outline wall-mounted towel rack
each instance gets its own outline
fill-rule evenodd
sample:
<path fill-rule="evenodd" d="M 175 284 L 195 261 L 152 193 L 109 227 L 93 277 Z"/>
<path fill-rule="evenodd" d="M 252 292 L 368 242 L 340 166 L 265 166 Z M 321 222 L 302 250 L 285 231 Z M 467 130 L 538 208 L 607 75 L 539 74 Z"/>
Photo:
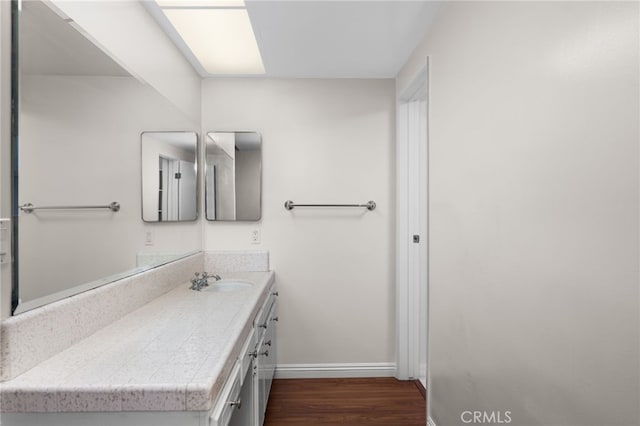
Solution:
<path fill-rule="evenodd" d="M 284 204 L 285 209 L 290 210 L 294 209 L 296 207 L 346 207 L 367 208 L 370 212 L 376 208 L 376 203 L 373 201 L 369 201 L 365 204 L 297 204 L 290 200 L 287 200 Z"/>
<path fill-rule="evenodd" d="M 109 209 L 113 212 L 118 212 L 120 209 L 120 203 L 114 201 L 107 205 L 80 206 L 45 206 L 37 207 L 30 203 L 24 204 L 18 207 L 25 213 L 31 213 L 36 210 L 64 210 L 87 209 Z"/>

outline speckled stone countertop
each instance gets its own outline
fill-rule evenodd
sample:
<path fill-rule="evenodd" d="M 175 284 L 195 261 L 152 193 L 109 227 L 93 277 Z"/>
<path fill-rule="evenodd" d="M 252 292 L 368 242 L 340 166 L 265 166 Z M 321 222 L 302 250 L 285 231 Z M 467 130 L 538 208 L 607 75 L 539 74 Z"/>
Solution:
<path fill-rule="evenodd" d="M 102 412 L 125 411 L 205 411 L 210 409 L 233 365 L 255 317 L 274 281 L 275 272 L 237 272 L 224 274 L 223 279 L 247 280 L 255 284 L 250 288 L 231 292 L 191 291 L 187 282 L 107 326 L 14 379 L 0 384 L 3 412 Z"/>

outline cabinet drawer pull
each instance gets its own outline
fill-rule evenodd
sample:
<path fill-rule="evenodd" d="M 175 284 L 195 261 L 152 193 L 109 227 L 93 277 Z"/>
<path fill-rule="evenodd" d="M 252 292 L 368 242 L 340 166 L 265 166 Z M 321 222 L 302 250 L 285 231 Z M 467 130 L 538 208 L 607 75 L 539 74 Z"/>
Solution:
<path fill-rule="evenodd" d="M 235 401 L 230 401 L 229 404 L 230 406 L 234 406 L 238 408 L 236 409 L 240 409 L 242 404 L 242 403 L 241 399 L 239 399 Z"/>
<path fill-rule="evenodd" d="M 250 352 L 246 355 L 249 357 L 251 357 L 256 358 L 258 354 L 257 350 L 254 350 Z"/>
<path fill-rule="evenodd" d="M 272 295 L 277 297 L 278 295 L 279 297 L 279 292 L 275 291 L 276 292 L 272 292 Z"/>
<path fill-rule="evenodd" d="M 279 318 L 277 317 L 273 317 L 271 320 L 271 321 L 278 322 L 279 320 Z"/>
<path fill-rule="evenodd" d="M 261 324 L 260 323 L 259 328 L 265 328 L 266 330 L 267 326 L 267 323 L 263 323 L 265 324 Z"/>
<path fill-rule="evenodd" d="M 267 346 L 271 346 L 272 344 L 272 340 L 269 340 L 265 342 L 264 345 Z"/>
<path fill-rule="evenodd" d="M 260 353 L 259 355 L 263 356 L 267 356 L 268 358 L 269 354 L 269 350 L 265 350 L 265 351 Z"/>

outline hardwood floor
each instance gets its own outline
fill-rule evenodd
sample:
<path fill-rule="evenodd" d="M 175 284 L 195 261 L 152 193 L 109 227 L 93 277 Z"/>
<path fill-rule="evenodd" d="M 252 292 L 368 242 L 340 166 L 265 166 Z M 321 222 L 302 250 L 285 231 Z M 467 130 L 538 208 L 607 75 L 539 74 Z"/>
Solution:
<path fill-rule="evenodd" d="M 426 410 L 425 399 L 414 381 L 399 381 L 393 378 L 350 378 L 348 379 L 276 379 L 273 383 L 267 408 L 264 426 L 321 426 L 347 425 L 352 426 L 368 425 L 383 426 L 426 426 Z"/>

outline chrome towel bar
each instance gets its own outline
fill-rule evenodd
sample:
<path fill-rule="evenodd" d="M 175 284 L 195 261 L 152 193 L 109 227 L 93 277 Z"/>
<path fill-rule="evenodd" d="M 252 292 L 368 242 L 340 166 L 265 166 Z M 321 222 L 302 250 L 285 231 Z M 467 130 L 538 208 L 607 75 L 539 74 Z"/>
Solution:
<path fill-rule="evenodd" d="M 81 206 L 45 206 L 37 207 L 30 203 L 19 206 L 20 210 L 26 213 L 31 213 L 36 210 L 64 210 L 87 209 L 109 209 L 113 212 L 118 212 L 120 209 L 120 203 L 116 202 L 113 202 L 107 205 Z"/>
<path fill-rule="evenodd" d="M 290 200 L 287 200 L 284 204 L 285 209 L 290 210 L 294 209 L 296 207 L 348 207 L 363 208 L 367 208 L 370 212 L 376 208 L 376 203 L 373 201 L 369 201 L 365 204 L 297 204 Z"/>

